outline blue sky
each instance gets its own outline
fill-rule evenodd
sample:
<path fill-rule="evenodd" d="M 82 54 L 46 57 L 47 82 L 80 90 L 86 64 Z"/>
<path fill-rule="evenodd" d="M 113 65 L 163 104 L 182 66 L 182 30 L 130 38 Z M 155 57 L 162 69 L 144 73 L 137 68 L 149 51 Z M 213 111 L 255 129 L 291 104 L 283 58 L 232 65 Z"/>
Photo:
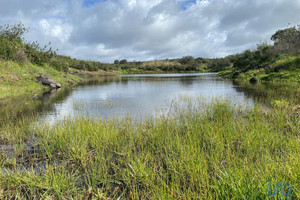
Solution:
<path fill-rule="evenodd" d="M 107 0 L 84 0 L 83 3 L 84 6 L 89 7 L 93 6 L 97 3 L 101 2 L 105 2 Z"/>
<path fill-rule="evenodd" d="M 33 0 L 29 1 L 19 0 L 0 0 L 0 24 L 12 24 L 21 22 L 32 30 L 24 37 L 28 41 L 37 41 L 43 45 L 51 41 L 53 49 L 59 49 L 58 53 L 77 58 L 107 62 L 112 62 L 116 59 L 143 60 L 174 58 L 190 55 L 196 57 L 222 57 L 230 54 L 239 53 L 247 49 L 254 49 L 259 42 L 270 42 L 269 38 L 276 30 L 286 28 L 300 23 L 300 1 L 296 0 L 211 0 L 90 0 Z"/>
<path fill-rule="evenodd" d="M 198 1 L 194 0 L 177 0 L 178 5 L 183 9 L 185 9 L 192 5 L 193 4 L 194 4 Z M 85 7 L 89 7 L 93 6 L 98 3 L 108 1 L 106 0 L 84 0 L 83 3 L 83 4 Z"/>

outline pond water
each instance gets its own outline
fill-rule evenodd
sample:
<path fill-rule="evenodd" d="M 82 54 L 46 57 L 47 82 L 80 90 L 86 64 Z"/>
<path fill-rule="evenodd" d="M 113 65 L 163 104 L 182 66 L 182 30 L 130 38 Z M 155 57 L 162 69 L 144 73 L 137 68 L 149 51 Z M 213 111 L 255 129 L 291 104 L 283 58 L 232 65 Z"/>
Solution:
<path fill-rule="evenodd" d="M 52 104 L 50 111 L 42 112 L 41 119 L 50 123 L 68 117 L 82 116 L 108 118 L 118 118 L 126 116 L 130 116 L 136 119 L 142 119 L 151 116 L 156 116 L 159 110 L 166 109 L 171 106 L 172 100 L 183 97 L 196 98 L 194 97 L 202 98 L 206 101 L 210 101 L 214 98 L 222 98 L 230 100 L 232 103 L 247 106 L 253 106 L 254 100 L 250 97 L 246 96 L 243 90 L 239 89 L 241 86 L 235 85 L 232 81 L 223 79 L 219 77 L 214 73 L 195 73 L 191 74 L 162 74 L 140 75 L 126 75 L 114 77 L 104 77 L 98 80 L 87 83 L 74 88 L 58 101 Z"/>
<path fill-rule="evenodd" d="M 262 83 L 253 85 L 249 83 L 240 83 L 224 79 L 219 77 L 214 73 L 196 73 L 192 74 L 162 74 L 140 75 L 107 76 L 101 77 L 72 88 L 64 88 L 59 91 L 48 92 L 39 97 L 28 96 L 0 100 L 0 123 L 10 121 L 17 117 L 24 116 L 35 121 L 38 116 L 38 122 L 46 122 L 52 124 L 61 119 L 68 117 L 84 116 L 98 118 L 119 118 L 129 116 L 138 120 L 159 115 L 161 111 L 168 112 L 172 106 L 172 99 L 189 98 L 193 99 L 198 98 L 206 102 L 211 102 L 213 98 L 222 98 L 228 100 L 233 104 L 237 106 L 250 107 L 257 103 L 269 106 L 273 100 L 280 100 L 295 101 L 296 105 L 300 104 L 299 83 L 290 84 L 278 83 Z"/>

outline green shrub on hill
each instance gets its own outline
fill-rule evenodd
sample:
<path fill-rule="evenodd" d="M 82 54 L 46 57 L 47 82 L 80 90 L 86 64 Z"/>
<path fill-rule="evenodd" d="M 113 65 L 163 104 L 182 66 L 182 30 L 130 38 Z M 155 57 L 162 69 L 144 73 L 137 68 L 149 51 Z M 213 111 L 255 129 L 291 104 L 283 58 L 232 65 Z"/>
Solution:
<path fill-rule="evenodd" d="M 67 72 L 70 67 L 82 70 L 96 71 L 104 67 L 100 62 L 85 61 L 73 59 L 69 57 L 65 56 L 57 55 L 55 51 L 51 48 L 50 43 L 42 48 L 38 42 L 25 42 L 22 38 L 23 34 L 29 31 L 22 23 L 15 25 L 8 25 L 0 26 L 0 59 L 7 60 L 16 61 L 22 64 L 28 62 L 30 62 L 39 66 L 43 66 L 46 64 L 50 66 L 59 71 L 63 71 Z"/>

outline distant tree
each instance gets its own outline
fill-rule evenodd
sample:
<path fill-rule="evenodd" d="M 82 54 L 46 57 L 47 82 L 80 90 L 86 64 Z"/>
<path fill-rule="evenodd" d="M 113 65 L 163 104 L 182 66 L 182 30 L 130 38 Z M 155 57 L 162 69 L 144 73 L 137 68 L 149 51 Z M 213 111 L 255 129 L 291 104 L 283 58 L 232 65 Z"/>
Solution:
<path fill-rule="evenodd" d="M 119 64 L 121 62 L 119 60 L 115 60 L 114 63 L 115 64 Z"/>
<path fill-rule="evenodd" d="M 190 56 L 184 56 L 186 57 L 182 57 L 179 61 L 180 64 L 184 65 L 189 64 L 195 60 L 194 57 Z"/>
<path fill-rule="evenodd" d="M 212 71 L 219 71 L 224 70 L 231 66 L 231 62 L 230 62 L 229 58 L 214 58 L 216 59 L 211 59 L 208 64 L 208 68 Z"/>
<path fill-rule="evenodd" d="M 120 64 L 127 64 L 127 60 L 125 59 L 124 59 L 120 61 Z"/>
<path fill-rule="evenodd" d="M 203 58 L 201 57 L 197 58 L 196 57 L 196 61 L 201 64 L 202 62 L 204 64 L 208 62 Z"/>

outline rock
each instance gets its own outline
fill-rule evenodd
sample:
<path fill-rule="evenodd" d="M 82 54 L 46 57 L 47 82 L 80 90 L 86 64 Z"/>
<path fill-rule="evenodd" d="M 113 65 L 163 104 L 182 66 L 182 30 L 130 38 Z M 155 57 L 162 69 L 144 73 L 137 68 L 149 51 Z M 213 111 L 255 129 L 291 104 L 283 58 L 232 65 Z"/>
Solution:
<path fill-rule="evenodd" d="M 50 86 L 52 89 L 56 89 L 56 84 L 52 83 L 51 82 Z"/>
<path fill-rule="evenodd" d="M 54 81 L 54 80 L 48 78 L 48 77 L 41 75 L 43 76 L 39 76 L 37 77 L 38 83 L 45 85 L 47 85 L 51 87 L 52 89 L 61 88 L 61 84 Z"/>
<path fill-rule="evenodd" d="M 258 82 L 258 81 L 256 77 L 252 77 L 249 81 L 250 83 L 254 84 Z"/>

